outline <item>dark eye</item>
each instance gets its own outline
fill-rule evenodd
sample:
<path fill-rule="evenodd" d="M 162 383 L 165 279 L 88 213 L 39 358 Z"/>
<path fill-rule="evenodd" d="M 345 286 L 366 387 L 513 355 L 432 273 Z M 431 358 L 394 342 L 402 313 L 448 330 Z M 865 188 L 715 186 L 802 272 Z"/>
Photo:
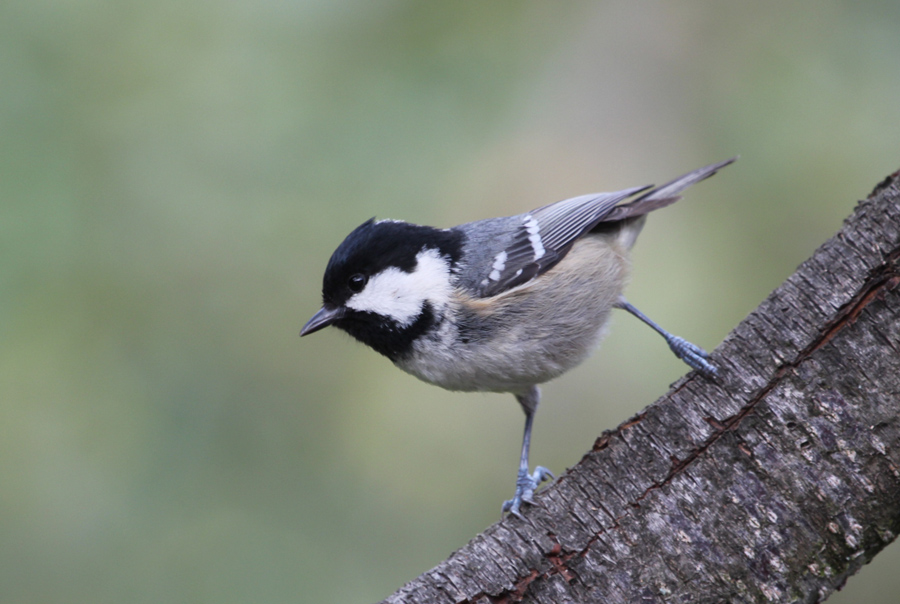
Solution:
<path fill-rule="evenodd" d="M 361 291 L 365 286 L 367 282 L 367 277 L 362 274 L 354 274 L 349 278 L 348 285 L 349 288 L 352 292 L 357 293 Z"/>

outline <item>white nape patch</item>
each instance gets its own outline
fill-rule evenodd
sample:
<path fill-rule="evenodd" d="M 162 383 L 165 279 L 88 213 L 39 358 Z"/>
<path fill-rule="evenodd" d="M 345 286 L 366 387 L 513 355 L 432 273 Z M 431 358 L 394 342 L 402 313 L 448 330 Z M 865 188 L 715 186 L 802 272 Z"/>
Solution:
<path fill-rule="evenodd" d="M 439 308 L 447 304 L 451 296 L 450 273 L 449 262 L 436 249 L 424 249 L 416 255 L 417 265 L 411 274 L 395 267 L 390 267 L 370 278 L 365 288 L 347 301 L 346 306 L 355 310 L 374 313 L 391 318 L 403 327 L 411 325 L 420 314 L 426 301 Z"/>
<path fill-rule="evenodd" d="M 494 281 L 499 281 L 501 274 L 505 267 L 506 261 L 508 256 L 506 251 L 501 251 L 495 258 L 489 278 Z"/>
<path fill-rule="evenodd" d="M 530 214 L 525 216 L 524 221 L 524 225 L 529 235 L 529 240 L 534 250 L 534 260 L 538 260 L 545 255 L 545 248 L 543 247 L 542 240 L 539 233 L 540 228 L 538 222 Z"/>

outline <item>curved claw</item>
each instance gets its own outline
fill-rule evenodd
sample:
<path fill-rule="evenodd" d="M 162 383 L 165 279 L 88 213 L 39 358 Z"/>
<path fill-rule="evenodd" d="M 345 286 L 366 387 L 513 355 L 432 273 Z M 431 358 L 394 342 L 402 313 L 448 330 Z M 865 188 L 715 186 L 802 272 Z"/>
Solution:
<path fill-rule="evenodd" d="M 717 375 L 717 368 L 707 361 L 709 354 L 701 348 L 677 336 L 668 336 L 667 341 L 673 353 L 691 367 L 709 377 Z"/>
<path fill-rule="evenodd" d="M 527 470 L 520 470 L 517 477 L 516 484 L 516 490 L 513 498 L 504 502 L 502 506 L 502 514 L 507 512 L 519 518 L 523 519 L 520 509 L 523 503 L 535 505 L 533 498 L 535 491 L 540 484 L 546 480 L 555 478 L 555 475 L 548 469 L 541 466 L 537 466 L 532 474 L 528 474 Z"/>

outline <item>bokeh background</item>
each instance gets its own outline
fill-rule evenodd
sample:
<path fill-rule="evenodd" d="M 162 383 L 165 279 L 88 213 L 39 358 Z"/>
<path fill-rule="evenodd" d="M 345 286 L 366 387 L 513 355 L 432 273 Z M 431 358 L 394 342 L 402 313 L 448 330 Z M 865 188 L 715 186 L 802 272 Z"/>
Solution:
<path fill-rule="evenodd" d="M 442 226 L 521 211 L 569 196 L 660 181 L 738 153 L 740 162 L 691 190 L 686 201 L 652 216 L 636 249 L 630 300 L 672 331 L 710 349 L 825 240 L 879 180 L 900 166 L 900 2 L 816 0 L 746 2 L 619 0 L 599 2 L 433 2 L 8 0 L 0 4 L 0 601 L 13 603 L 372 602 L 437 563 L 499 517 L 499 505 L 512 492 L 523 418 L 511 396 L 447 393 L 404 375 L 374 353 L 331 329 L 300 341 L 298 329 L 318 307 L 321 273 L 331 252 L 349 230 L 373 215 Z M 531 459 L 559 472 L 576 463 L 601 431 L 616 425 L 658 397 L 685 369 L 649 329 L 622 314 L 599 352 L 582 367 L 546 387 Z M 895 544 L 830 601 L 896 604 L 900 551 Z"/>

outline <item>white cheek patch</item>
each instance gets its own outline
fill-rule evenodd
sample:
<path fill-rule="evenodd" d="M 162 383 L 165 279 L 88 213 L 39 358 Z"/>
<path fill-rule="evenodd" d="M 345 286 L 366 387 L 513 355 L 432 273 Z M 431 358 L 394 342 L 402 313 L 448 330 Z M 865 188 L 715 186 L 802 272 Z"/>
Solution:
<path fill-rule="evenodd" d="M 411 325 L 419 315 L 426 301 L 439 308 L 448 303 L 451 293 L 449 262 L 435 249 L 424 249 L 416 255 L 417 265 L 411 274 L 395 267 L 391 267 L 371 277 L 363 290 L 350 298 L 346 303 L 346 307 L 363 312 L 370 312 L 391 318 L 404 327 Z"/>

